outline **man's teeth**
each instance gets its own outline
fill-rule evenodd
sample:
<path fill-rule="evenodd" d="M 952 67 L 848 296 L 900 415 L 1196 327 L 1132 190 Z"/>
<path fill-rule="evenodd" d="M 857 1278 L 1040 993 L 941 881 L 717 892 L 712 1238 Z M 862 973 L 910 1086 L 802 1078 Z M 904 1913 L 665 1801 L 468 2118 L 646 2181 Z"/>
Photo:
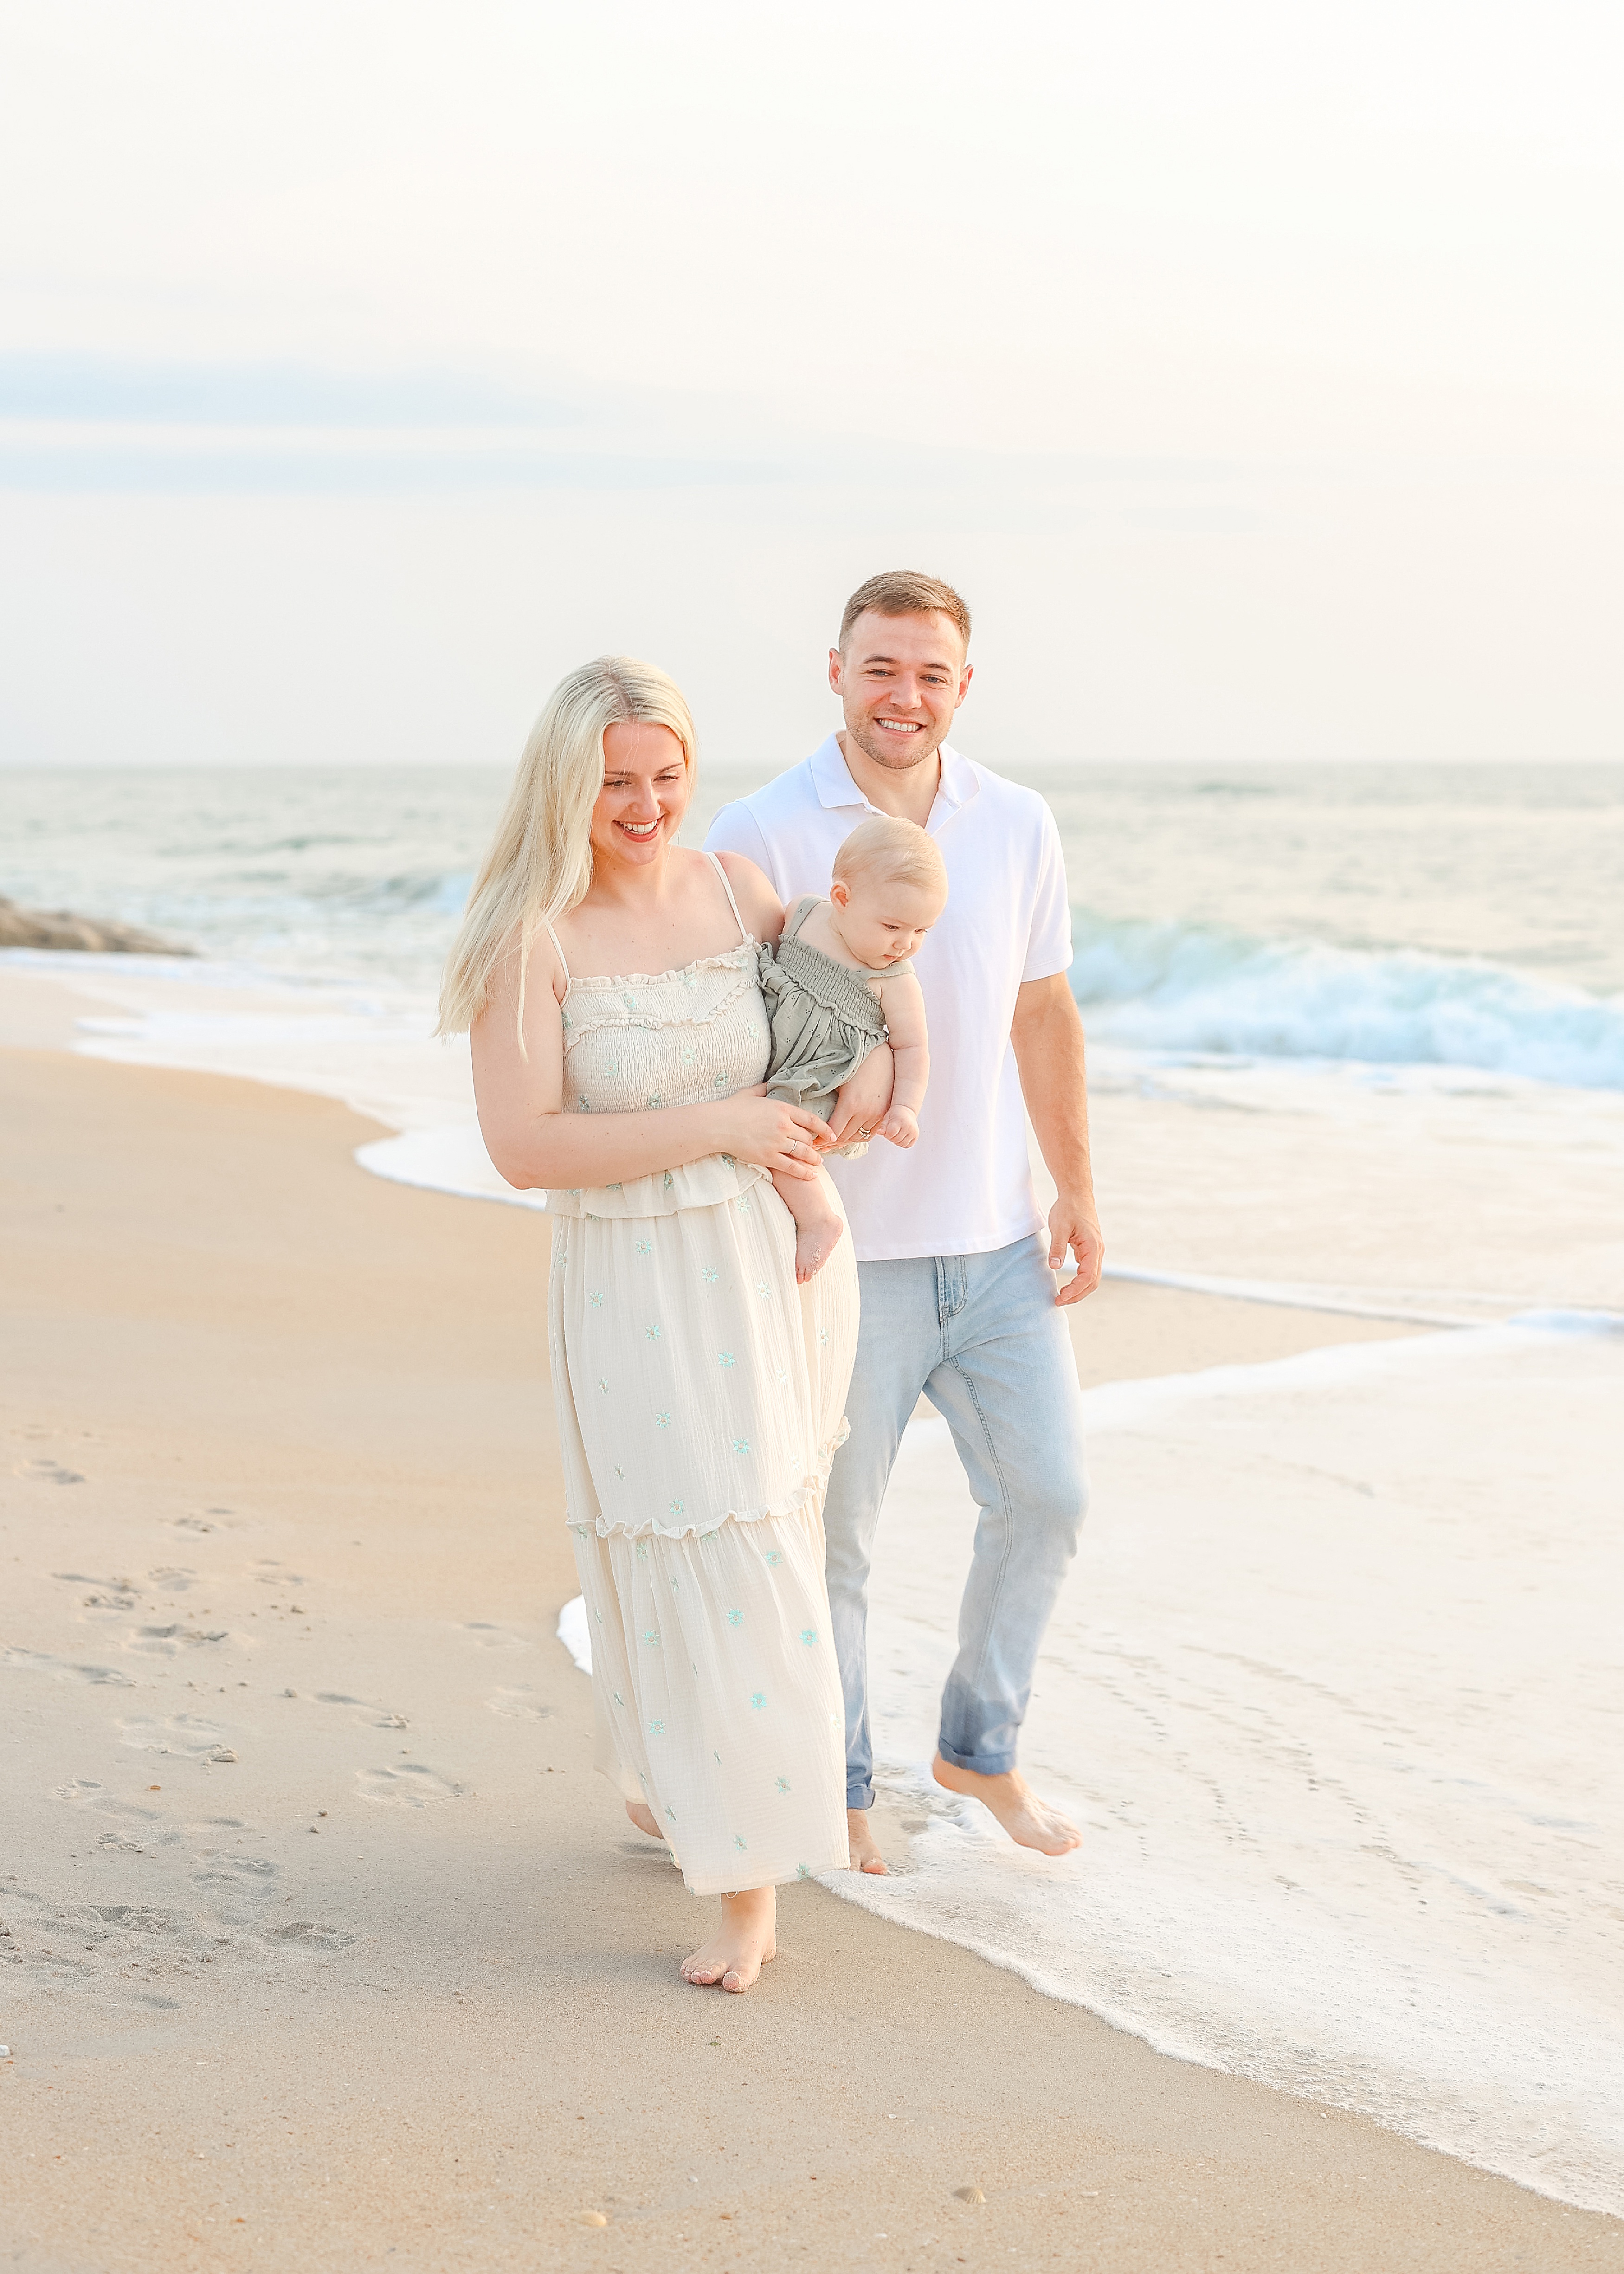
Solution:
<path fill-rule="evenodd" d="M 882 718 L 876 723 L 891 731 L 909 733 L 921 731 L 921 722 L 910 722 Z"/>

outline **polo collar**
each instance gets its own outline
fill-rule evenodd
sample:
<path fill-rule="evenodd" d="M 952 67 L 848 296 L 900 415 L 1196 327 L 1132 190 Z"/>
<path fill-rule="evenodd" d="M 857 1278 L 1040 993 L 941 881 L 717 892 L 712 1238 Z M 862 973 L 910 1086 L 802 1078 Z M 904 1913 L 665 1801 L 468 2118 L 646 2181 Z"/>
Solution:
<path fill-rule="evenodd" d="M 821 805 L 825 809 L 855 808 L 875 812 L 853 779 L 835 734 L 831 733 L 808 760 L 811 778 Z M 932 817 L 933 822 L 946 810 L 956 811 L 979 794 L 979 783 L 973 764 L 944 742 L 940 748 L 941 772 Z"/>
<path fill-rule="evenodd" d="M 866 808 L 867 802 L 851 777 L 835 734 L 831 733 L 809 760 L 810 772 L 821 805 L 826 809 L 850 807 Z"/>

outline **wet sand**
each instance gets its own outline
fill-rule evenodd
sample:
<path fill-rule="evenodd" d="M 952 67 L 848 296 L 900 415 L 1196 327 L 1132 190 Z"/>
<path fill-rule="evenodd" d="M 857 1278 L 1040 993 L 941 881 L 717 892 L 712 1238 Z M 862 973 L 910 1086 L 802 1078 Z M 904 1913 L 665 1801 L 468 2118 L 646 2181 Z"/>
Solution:
<path fill-rule="evenodd" d="M 378 1132 L 338 1104 L 236 1081 L 97 1065 L 45 1049 L 0 1050 L 0 1205 L 5 1259 L 0 1690 L 7 1721 L 0 1948 L 6 2262 L 25 2270 L 685 2268 L 1041 2266 L 1079 2270 L 1560 2269 L 1624 2264 L 1624 2224 L 1565 2208 L 1345 2116 L 1167 2058 L 955 1948 L 878 1921 L 810 1885 L 785 1891 L 780 1959 L 745 1999 L 688 1989 L 674 1970 L 707 1916 L 590 1770 L 590 1690 L 552 1632 L 575 1578 L 559 1502 L 545 1349 L 545 1219 L 390 1186 L 359 1173 L 350 1154 Z M 1389 1327 L 1145 1286 L 1109 1285 L 1079 1314 L 1079 1361 L 1088 1382 L 1278 1355 Z"/>

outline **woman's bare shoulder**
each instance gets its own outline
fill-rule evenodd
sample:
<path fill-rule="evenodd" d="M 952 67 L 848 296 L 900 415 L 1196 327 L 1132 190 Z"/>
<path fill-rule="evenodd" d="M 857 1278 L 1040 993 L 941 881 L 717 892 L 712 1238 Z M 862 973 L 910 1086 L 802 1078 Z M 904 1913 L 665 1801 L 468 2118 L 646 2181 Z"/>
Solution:
<path fill-rule="evenodd" d="M 769 878 L 755 861 L 737 853 L 724 850 L 715 855 L 723 867 L 747 924 L 757 937 L 776 940 L 784 919 L 784 908 Z"/>
<path fill-rule="evenodd" d="M 560 1005 L 569 983 L 557 945 L 545 925 L 538 923 L 532 933 L 526 955 L 521 928 L 516 924 L 505 940 L 493 966 L 481 1018 L 495 1009 L 515 1010 L 519 1000 L 521 971 L 528 1009 L 532 998 L 544 989 Z"/>

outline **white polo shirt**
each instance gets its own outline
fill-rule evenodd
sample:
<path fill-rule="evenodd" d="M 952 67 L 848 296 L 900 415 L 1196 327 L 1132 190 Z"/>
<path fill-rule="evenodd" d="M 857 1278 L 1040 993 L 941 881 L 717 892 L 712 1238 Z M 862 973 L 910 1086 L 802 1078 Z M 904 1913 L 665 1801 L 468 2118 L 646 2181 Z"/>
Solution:
<path fill-rule="evenodd" d="M 1068 892 L 1057 829 L 1043 798 L 942 746 L 940 787 L 927 825 L 944 857 L 951 883 L 948 905 L 914 957 L 929 1024 L 930 1074 L 916 1147 L 904 1151 L 877 1138 L 862 1158 L 831 1161 L 861 1261 L 989 1253 L 1042 1227 L 1029 1171 L 1026 1115 L 1010 1035 L 1019 984 L 1064 971 L 1072 960 Z M 827 894 L 838 846 L 875 809 L 857 788 L 833 734 L 810 758 L 718 814 L 706 840 L 707 850 L 739 852 L 761 866 L 787 907 L 803 894 Z"/>

